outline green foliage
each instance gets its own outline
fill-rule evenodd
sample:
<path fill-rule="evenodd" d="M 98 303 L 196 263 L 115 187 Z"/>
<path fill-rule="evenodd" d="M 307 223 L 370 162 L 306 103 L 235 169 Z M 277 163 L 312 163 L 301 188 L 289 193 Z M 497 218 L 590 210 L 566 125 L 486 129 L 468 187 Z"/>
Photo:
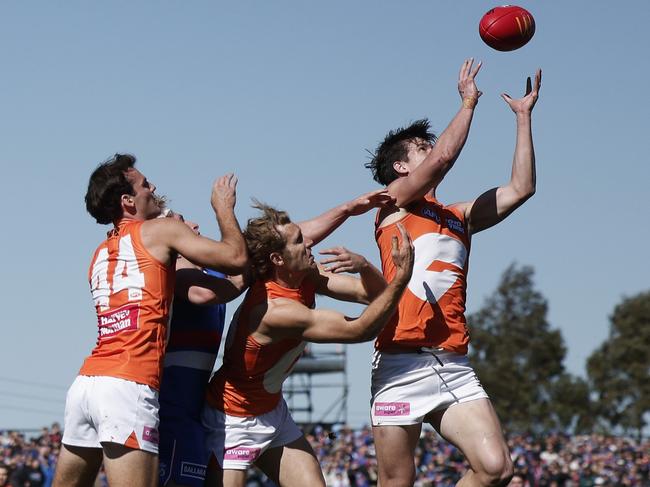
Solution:
<path fill-rule="evenodd" d="M 565 372 L 563 364 L 566 350 L 560 331 L 551 329 L 546 317 L 548 308 L 545 298 L 533 287 L 533 271 L 531 267 L 518 267 L 513 264 L 505 271 L 495 292 L 478 312 L 469 316 L 468 321 L 472 337 L 471 360 L 504 426 L 511 431 L 539 431 L 552 429 L 573 430 L 589 430 L 593 416 L 590 410 L 588 386 L 586 382 Z"/>
<path fill-rule="evenodd" d="M 650 413 L 650 291 L 623 300 L 615 309 L 610 319 L 610 331 L 608 339 L 588 358 L 587 369 L 592 388 L 598 396 L 599 414 L 608 421 L 612 427 L 620 427 L 628 431 L 634 430 L 640 435 L 643 428 L 647 423 L 644 416 Z"/>

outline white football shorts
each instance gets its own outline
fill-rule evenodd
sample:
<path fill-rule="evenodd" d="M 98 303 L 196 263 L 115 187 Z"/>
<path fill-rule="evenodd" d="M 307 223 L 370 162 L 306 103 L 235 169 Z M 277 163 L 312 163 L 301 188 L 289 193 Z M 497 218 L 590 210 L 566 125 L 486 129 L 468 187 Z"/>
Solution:
<path fill-rule="evenodd" d="M 79 375 L 68 390 L 64 418 L 64 432 L 62 443 L 72 446 L 95 448 L 101 448 L 101 444 L 105 442 L 115 443 L 157 454 L 158 450 L 158 437 L 159 411 L 158 392 L 146 385 L 123 379 L 105 376 L 87 376 Z"/>
<path fill-rule="evenodd" d="M 303 434 L 293 420 L 288 410 L 286 403 L 283 398 L 272 411 L 258 416 L 244 417 L 232 416 L 207 405 L 203 408 L 202 421 L 208 431 L 207 438 L 207 449 L 212 452 L 221 468 L 225 470 L 244 470 L 250 467 L 266 449 L 283 446 L 300 438 Z"/>
<path fill-rule="evenodd" d="M 373 426 L 390 425 L 408 425 L 422 423 L 426 415 L 431 412 L 448 408 L 454 405 L 482 398 L 488 398 L 474 371 L 470 365 L 467 356 L 440 349 L 423 348 L 413 352 L 401 353 L 389 353 L 376 351 L 373 358 L 371 394 L 371 418 Z"/>

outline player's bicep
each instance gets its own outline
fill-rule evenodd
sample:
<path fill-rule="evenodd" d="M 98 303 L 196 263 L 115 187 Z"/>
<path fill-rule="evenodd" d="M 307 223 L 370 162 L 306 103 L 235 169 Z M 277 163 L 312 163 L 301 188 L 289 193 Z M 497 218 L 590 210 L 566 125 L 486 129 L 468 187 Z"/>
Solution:
<path fill-rule="evenodd" d="M 456 207 L 463 206 L 469 229 L 472 234 L 482 231 L 495 225 L 504 219 L 523 202 L 517 193 L 509 186 L 504 186 L 490 189 L 482 194 L 475 200 L 471 202 L 454 205 Z"/>
<path fill-rule="evenodd" d="M 351 340 L 349 325 L 350 318 L 345 317 L 342 313 L 332 310 L 312 309 L 300 304 L 289 303 L 277 307 L 267 313 L 263 321 L 265 333 L 277 338 L 295 338 L 317 343 L 340 342 Z"/>
<path fill-rule="evenodd" d="M 170 248 L 171 248 L 198 266 L 211 268 L 229 274 L 237 274 L 241 272 L 241 267 L 232 265 L 233 257 L 231 247 L 223 242 L 213 240 L 203 236 L 197 235 L 183 223 L 172 220 L 167 220 L 175 226 L 169 228 L 167 234 Z"/>
<path fill-rule="evenodd" d="M 310 312 L 310 319 L 302 334 L 303 339 L 310 342 L 321 343 L 340 343 L 349 341 L 353 339 L 350 323 L 353 319 L 348 317 L 337 311 L 331 310 L 313 310 Z"/>

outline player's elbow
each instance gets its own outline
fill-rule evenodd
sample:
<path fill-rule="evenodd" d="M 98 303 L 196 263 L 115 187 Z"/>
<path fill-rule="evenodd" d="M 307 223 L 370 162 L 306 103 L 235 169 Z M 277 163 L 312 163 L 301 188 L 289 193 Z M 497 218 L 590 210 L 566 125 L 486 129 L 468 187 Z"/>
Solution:
<path fill-rule="evenodd" d="M 379 328 L 375 327 L 370 324 L 359 322 L 361 320 L 357 320 L 351 328 L 351 332 L 349 338 L 349 343 L 360 343 L 369 341 L 375 339 L 379 333 Z"/>
<path fill-rule="evenodd" d="M 216 294 L 212 291 L 208 289 L 200 287 L 194 286 L 189 289 L 188 298 L 189 302 L 195 305 L 203 306 L 217 304 L 221 302 Z"/>
<path fill-rule="evenodd" d="M 520 204 L 522 204 L 529 199 L 535 194 L 536 190 L 536 188 L 534 184 L 529 184 L 519 188 L 518 193 L 518 197 Z"/>
<path fill-rule="evenodd" d="M 231 265 L 237 270 L 232 274 L 240 274 L 246 271 L 249 264 L 249 258 L 246 249 L 243 249 L 236 252 L 231 261 Z"/>
<path fill-rule="evenodd" d="M 244 274 L 247 271 L 249 263 L 249 258 L 245 247 L 240 249 L 239 246 L 232 246 L 225 259 L 226 263 L 225 268 L 227 270 L 227 274 L 232 275 Z"/>

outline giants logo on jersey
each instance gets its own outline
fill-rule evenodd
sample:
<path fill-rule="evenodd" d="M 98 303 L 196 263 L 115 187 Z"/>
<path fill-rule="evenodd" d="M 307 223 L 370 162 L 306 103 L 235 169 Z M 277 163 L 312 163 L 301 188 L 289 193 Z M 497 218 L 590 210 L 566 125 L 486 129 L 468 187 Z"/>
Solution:
<path fill-rule="evenodd" d="M 456 282 L 461 274 L 467 260 L 467 250 L 461 241 L 447 235 L 438 233 L 426 233 L 412 241 L 415 248 L 415 260 L 413 273 L 408 285 L 408 289 L 421 300 L 436 303 Z"/>

